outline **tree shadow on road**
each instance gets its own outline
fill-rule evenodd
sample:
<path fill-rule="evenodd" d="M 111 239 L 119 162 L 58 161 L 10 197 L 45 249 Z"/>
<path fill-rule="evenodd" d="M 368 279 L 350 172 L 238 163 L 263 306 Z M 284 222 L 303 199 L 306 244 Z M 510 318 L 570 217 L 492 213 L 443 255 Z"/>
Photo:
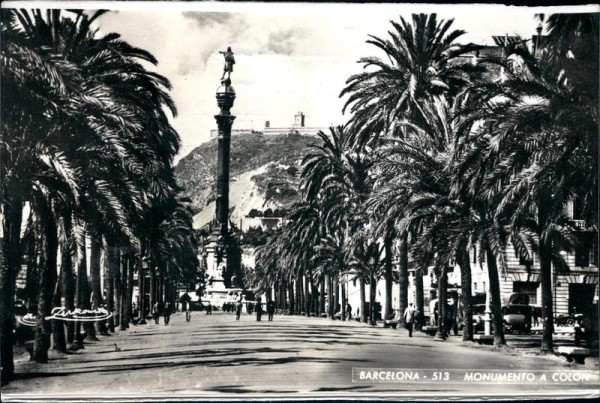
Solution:
<path fill-rule="evenodd" d="M 47 378 L 55 376 L 59 377 L 77 374 L 125 372 L 140 371 L 156 369 L 169 369 L 203 367 L 215 368 L 237 366 L 265 366 L 293 364 L 333 364 L 343 362 L 363 362 L 363 360 L 336 358 L 328 358 L 313 356 L 301 356 L 297 355 L 298 350 L 292 349 L 277 349 L 267 348 L 255 349 L 234 348 L 215 351 L 208 350 L 204 351 L 180 351 L 165 353 L 146 354 L 127 357 L 116 357 L 112 359 L 98 360 L 78 364 L 86 366 L 82 368 L 58 368 L 53 372 L 42 372 L 34 371 L 18 374 L 17 379 Z M 256 357 L 255 354 L 278 355 L 275 357 Z M 146 360 L 149 362 L 126 362 L 130 360 Z M 92 365 L 100 362 L 107 362 L 107 365 Z"/>

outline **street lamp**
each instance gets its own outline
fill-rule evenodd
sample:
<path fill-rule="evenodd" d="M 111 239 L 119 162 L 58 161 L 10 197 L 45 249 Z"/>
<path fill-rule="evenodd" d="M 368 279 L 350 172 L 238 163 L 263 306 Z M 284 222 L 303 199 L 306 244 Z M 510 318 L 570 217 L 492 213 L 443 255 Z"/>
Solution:
<path fill-rule="evenodd" d="M 486 301 L 483 321 L 484 323 L 484 333 L 487 337 L 491 335 L 491 295 L 489 284 L 488 284 L 486 288 Z"/>

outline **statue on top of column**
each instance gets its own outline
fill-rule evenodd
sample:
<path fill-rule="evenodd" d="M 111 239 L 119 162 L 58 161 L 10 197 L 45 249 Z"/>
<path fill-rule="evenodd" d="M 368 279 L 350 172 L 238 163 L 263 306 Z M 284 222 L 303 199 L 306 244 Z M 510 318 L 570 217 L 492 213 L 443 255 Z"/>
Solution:
<path fill-rule="evenodd" d="M 224 65 L 223 74 L 221 78 L 221 80 L 225 80 L 225 74 L 227 74 L 227 80 L 230 80 L 230 76 L 233 71 L 233 66 L 235 63 L 234 53 L 232 52 L 231 47 L 227 47 L 227 51 L 223 52 L 223 51 L 218 52 L 224 55 L 225 62 Z"/>

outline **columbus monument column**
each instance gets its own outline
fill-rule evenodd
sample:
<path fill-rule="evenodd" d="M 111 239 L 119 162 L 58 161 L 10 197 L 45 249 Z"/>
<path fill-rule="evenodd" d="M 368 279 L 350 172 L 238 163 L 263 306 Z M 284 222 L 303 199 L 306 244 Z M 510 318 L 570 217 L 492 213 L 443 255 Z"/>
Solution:
<path fill-rule="evenodd" d="M 226 52 L 221 52 L 225 58 L 225 63 L 221 83 L 216 92 L 217 104 L 220 110 L 215 117 L 218 127 L 218 147 L 216 181 L 216 210 L 209 242 L 205 249 L 208 255 L 208 272 L 211 273 L 212 288 L 216 290 L 238 286 L 236 278 L 240 278 L 241 252 L 237 241 L 232 235 L 229 225 L 229 187 L 231 130 L 235 117 L 230 111 L 233 105 L 236 96 L 235 91 L 231 83 L 231 74 L 235 61 L 230 47 Z"/>
<path fill-rule="evenodd" d="M 221 112 L 215 116 L 218 127 L 218 147 L 217 170 L 217 183 L 216 216 L 221 235 L 228 234 L 229 192 L 230 145 L 231 139 L 231 129 L 235 116 L 231 115 L 230 109 L 233 105 L 235 98 L 235 91 L 231 84 L 230 78 L 222 80 L 222 84 L 217 90 L 217 102 Z"/>

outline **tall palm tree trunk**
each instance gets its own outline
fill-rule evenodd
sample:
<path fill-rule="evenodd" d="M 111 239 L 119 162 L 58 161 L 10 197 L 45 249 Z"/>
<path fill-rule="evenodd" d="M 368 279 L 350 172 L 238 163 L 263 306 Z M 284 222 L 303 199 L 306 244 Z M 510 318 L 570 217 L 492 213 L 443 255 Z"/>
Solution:
<path fill-rule="evenodd" d="M 127 268 L 127 294 L 126 298 L 127 304 L 127 313 L 128 321 L 131 321 L 133 318 L 133 285 L 135 260 L 129 258 Z M 172 307 L 176 306 L 172 302 Z M 174 300 L 174 292 L 172 295 Z"/>
<path fill-rule="evenodd" d="M 65 353 L 67 352 L 67 346 L 65 336 L 65 329 L 63 321 L 53 320 L 51 322 L 52 329 L 53 349 L 60 352 Z M 53 297 L 53 307 L 58 307 L 62 306 L 61 300 L 62 290 L 62 273 L 64 269 L 61 265 L 60 273 L 60 277 L 61 281 L 56 280 L 55 285 L 55 289 Z"/>
<path fill-rule="evenodd" d="M 287 283 L 283 278 L 281 281 L 280 279 L 280 295 L 282 306 L 282 310 L 286 311 L 284 312 L 289 312 L 288 294 Z"/>
<path fill-rule="evenodd" d="M 463 341 L 473 341 L 473 326 L 472 303 L 472 286 L 471 269 L 468 249 L 464 247 L 457 252 L 457 262 L 461 271 L 461 302 L 463 314 L 463 335 L 462 337 Z"/>
<path fill-rule="evenodd" d="M 339 275 L 335 274 L 333 278 L 334 298 L 333 317 L 335 318 L 340 309 L 339 304 L 340 306 L 340 292 Z"/>
<path fill-rule="evenodd" d="M 447 286 L 446 265 L 441 265 L 443 266 L 439 269 L 438 282 L 438 327 L 436 335 L 436 339 L 444 340 L 447 336 L 446 319 L 447 291 Z"/>
<path fill-rule="evenodd" d="M 344 281 L 340 281 L 341 293 L 341 298 L 342 302 L 341 311 L 342 320 L 346 321 L 348 315 L 347 308 L 346 287 Z"/>
<path fill-rule="evenodd" d="M 288 283 L 289 303 L 289 314 L 294 316 L 295 312 L 295 302 L 294 293 L 293 280 L 290 280 Z"/>
<path fill-rule="evenodd" d="M 108 330 L 113 334 L 115 330 L 116 321 L 115 316 L 116 312 L 115 307 L 115 280 L 114 280 L 116 269 L 114 268 L 118 267 L 118 258 L 117 251 L 115 247 L 106 243 L 107 257 L 106 261 L 107 285 L 107 308 L 110 313 L 112 313 L 111 317 L 108 320 Z"/>
<path fill-rule="evenodd" d="M 360 310 L 361 320 L 363 323 L 367 323 L 368 319 L 368 317 L 366 309 L 366 299 L 365 280 L 363 276 L 362 275 L 359 279 L 359 283 L 360 303 Z"/>
<path fill-rule="evenodd" d="M 3 223 L 3 232 L 4 236 L 2 248 L 3 260 L 0 266 L 0 345 L 1 377 L 3 381 L 9 381 L 13 379 L 14 375 L 13 344 L 14 314 L 14 305 L 16 281 L 16 276 L 20 268 L 21 260 L 21 248 L 20 235 L 22 219 L 22 199 L 7 197 L 2 206 L 4 218 Z"/>
<path fill-rule="evenodd" d="M 101 274 L 100 261 L 102 244 L 101 237 L 93 231 L 91 233 L 91 243 L 90 266 L 91 277 L 92 299 L 93 304 L 92 309 L 99 309 L 103 304 L 103 299 L 101 283 Z M 95 323 L 97 333 L 103 335 L 107 335 L 106 326 L 106 321 L 99 321 Z"/>
<path fill-rule="evenodd" d="M 39 363 L 46 363 L 48 360 L 48 350 L 50 346 L 50 339 L 52 331 L 52 326 L 50 322 L 44 318 L 51 315 L 53 296 L 57 278 L 57 254 L 58 242 L 56 221 L 48 205 L 45 209 L 43 216 L 44 246 L 44 265 L 41 269 L 39 280 L 38 308 L 36 318 L 35 338 L 33 349 L 32 359 Z"/>
<path fill-rule="evenodd" d="M 139 324 L 146 324 L 146 303 L 145 299 L 146 291 L 146 282 L 145 278 L 146 272 L 146 266 L 145 257 L 140 261 L 139 268 L 139 273 L 138 277 L 139 291 L 140 301 L 139 299 L 140 320 Z M 188 292 L 189 290 L 192 288 L 188 288 Z"/>
<path fill-rule="evenodd" d="M 297 314 L 300 315 L 302 314 L 303 301 L 302 299 L 303 295 L 302 284 L 302 278 L 299 274 L 297 278 L 295 281 L 295 290 L 296 300 Z"/>
<path fill-rule="evenodd" d="M 36 305 L 36 301 L 38 293 L 39 278 L 38 277 L 39 270 L 38 269 L 38 261 L 40 253 L 37 252 L 41 249 L 41 241 L 33 241 L 27 248 L 27 267 L 25 291 L 26 297 L 26 303 L 28 307 Z"/>
<path fill-rule="evenodd" d="M 409 232 L 405 231 L 401 234 L 400 241 L 399 268 L 399 310 L 402 315 L 408 306 L 408 285 L 409 281 L 408 276 L 408 233 Z"/>
<path fill-rule="evenodd" d="M 319 316 L 320 316 L 326 313 L 325 310 L 325 276 L 321 274 L 320 278 L 319 289 Z"/>
<path fill-rule="evenodd" d="M 75 281 L 73 269 L 72 219 L 69 212 L 63 218 L 61 248 L 61 280 L 62 300 L 61 305 L 72 312 L 75 308 Z M 68 321 L 63 325 L 66 327 L 66 341 L 70 349 L 75 349 L 77 346 L 73 344 L 75 340 L 75 326 L 74 322 Z"/>
<path fill-rule="evenodd" d="M 156 296 L 157 291 L 156 290 L 156 270 L 155 268 L 152 264 L 149 269 L 150 278 L 149 281 L 150 288 L 149 292 L 150 298 L 150 309 L 152 309 L 156 301 L 157 301 Z"/>
<path fill-rule="evenodd" d="M 121 316 L 120 325 L 120 330 L 126 330 L 129 325 L 127 313 L 127 296 L 128 292 L 127 281 L 127 276 L 128 258 L 122 254 L 120 264 L 120 278 L 121 282 L 120 286 L 121 290 L 120 312 Z"/>
<path fill-rule="evenodd" d="M 87 281 L 86 264 L 85 235 L 76 235 L 77 239 L 75 243 L 76 255 L 76 270 L 75 293 L 75 308 L 80 309 L 84 309 L 84 288 Z M 82 326 L 81 322 L 75 322 L 75 339 L 73 345 L 75 349 L 79 349 L 84 348 L 83 341 Z"/>
<path fill-rule="evenodd" d="M 306 316 L 310 318 L 312 311 L 312 302 L 311 291 L 312 287 L 310 282 L 310 278 L 308 274 L 305 274 L 304 278 L 305 290 L 305 308 Z"/>
<path fill-rule="evenodd" d="M 415 272 L 415 286 L 416 302 L 417 316 L 416 329 L 421 330 L 424 323 L 424 300 L 423 277 L 423 271 L 418 268 Z"/>
<path fill-rule="evenodd" d="M 501 305 L 501 297 L 498 270 L 495 256 L 488 245 L 486 245 L 486 254 L 488 269 L 489 283 L 491 298 L 492 321 L 494 329 L 494 345 L 497 347 L 505 345 L 503 319 Z"/>
<path fill-rule="evenodd" d="M 369 303 L 369 313 L 370 323 L 372 326 L 376 326 L 377 322 L 376 318 L 377 314 L 375 307 L 376 298 L 377 282 L 373 267 L 370 271 L 369 288 L 369 296 L 370 294 Z"/>
<path fill-rule="evenodd" d="M 158 269 L 157 276 L 157 300 L 161 303 L 165 302 L 164 297 L 164 273 L 162 268 L 158 267 L 156 268 Z"/>
<path fill-rule="evenodd" d="M 388 236 L 384 237 L 384 270 L 385 292 L 385 299 L 384 306 L 385 304 L 384 318 L 388 318 L 393 317 L 392 297 L 393 283 L 393 275 L 392 254 L 392 250 L 393 238 Z"/>
<path fill-rule="evenodd" d="M 327 306 L 327 316 L 329 319 L 333 319 L 334 300 L 333 291 L 333 282 L 331 274 L 326 274 L 327 298 L 328 303 Z"/>
<path fill-rule="evenodd" d="M 115 256 L 113 276 L 114 299 L 114 323 L 115 327 L 121 325 L 122 317 L 122 291 L 123 293 L 121 278 L 121 263 L 122 257 L 119 248 L 115 246 Z"/>
<path fill-rule="evenodd" d="M 84 231 L 82 231 L 81 241 L 77 244 L 82 248 L 79 253 L 82 258 L 82 271 L 80 272 L 82 276 L 81 287 L 81 307 L 87 310 L 91 310 L 91 293 L 92 295 L 90 279 L 88 276 L 87 249 L 86 237 L 88 232 L 84 226 Z M 96 334 L 96 330 L 93 322 L 84 322 L 82 326 L 88 339 L 94 341 L 98 341 Z"/>
<path fill-rule="evenodd" d="M 277 305 L 277 309 L 281 310 L 285 310 L 285 307 L 283 302 L 282 291 L 282 287 L 281 280 L 277 279 L 276 282 L 277 291 L 276 294 L 276 298 L 275 300 Z"/>
<path fill-rule="evenodd" d="M 544 236 L 542 229 L 547 226 L 549 213 L 548 208 L 550 204 L 549 195 L 543 194 L 540 198 L 538 205 L 539 248 L 540 254 L 540 278 L 541 286 L 542 318 L 543 329 L 541 347 L 541 353 L 546 354 L 553 353 L 553 337 L 554 325 L 553 318 L 552 281 L 552 265 L 551 261 L 552 249 L 552 245 L 550 240 Z"/>

